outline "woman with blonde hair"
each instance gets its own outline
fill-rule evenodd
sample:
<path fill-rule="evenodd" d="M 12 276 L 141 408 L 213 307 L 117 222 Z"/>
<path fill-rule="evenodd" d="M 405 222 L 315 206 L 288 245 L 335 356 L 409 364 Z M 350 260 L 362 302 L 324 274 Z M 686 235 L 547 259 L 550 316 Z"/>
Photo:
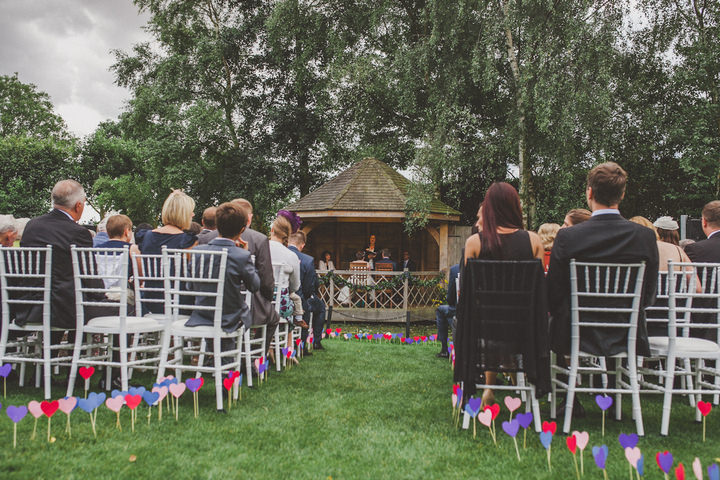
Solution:
<path fill-rule="evenodd" d="M 555 223 L 545 223 L 540 226 L 538 233 L 544 249 L 544 254 L 543 263 L 546 273 L 548 268 L 551 252 L 555 238 L 561 226 Z"/>

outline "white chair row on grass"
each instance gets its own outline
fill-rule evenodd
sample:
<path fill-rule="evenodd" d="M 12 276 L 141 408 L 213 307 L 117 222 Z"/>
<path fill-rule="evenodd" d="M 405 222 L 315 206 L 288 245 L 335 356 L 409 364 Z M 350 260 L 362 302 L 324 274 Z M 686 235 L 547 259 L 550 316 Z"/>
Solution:
<path fill-rule="evenodd" d="M 0 338 L 0 362 L 18 364 L 21 387 L 24 380 L 26 363 L 36 364 L 36 384 L 39 388 L 40 366 L 43 372 L 45 399 L 51 399 L 51 374 L 61 366 L 70 366 L 67 395 L 72 395 L 79 366 L 106 367 L 106 388 L 111 389 L 112 368 L 119 370 L 122 390 L 127 390 L 133 369 L 155 369 L 160 379 L 168 369 L 174 369 L 176 377 L 181 378 L 184 371 L 194 372 L 196 377 L 206 373 L 214 375 L 218 410 L 223 408 L 222 375 L 245 366 L 246 382 L 252 387 L 253 362 L 265 354 L 266 325 L 241 327 L 231 333 L 221 329 L 227 251 L 180 250 L 164 249 L 160 255 L 134 255 L 131 261 L 128 249 L 71 248 L 76 305 L 75 343 L 51 344 L 51 332 L 68 330 L 51 327 L 52 247 L 41 248 L 9 248 L 0 250 L 0 294 L 2 302 L 2 334 Z M 42 320 L 36 324 L 17 325 L 13 312 L 34 307 L 42 311 Z M 276 362 L 280 370 L 280 342 L 292 341 L 297 333 L 284 323 L 275 334 Z M 209 311 L 213 325 L 186 327 L 186 323 L 192 311 Z M 275 265 L 276 301 L 283 286 L 288 284 L 288 273 L 282 265 Z M 104 309 L 109 314 L 86 320 L 88 310 Z M 245 302 L 250 308 L 252 295 L 246 291 Z M 130 267 L 133 271 L 131 289 L 128 285 Z M 195 299 L 200 296 L 206 299 L 197 306 Z M 213 357 L 206 367 L 205 357 Z"/>
<path fill-rule="evenodd" d="M 668 435 L 673 396 L 686 396 L 695 413 L 696 420 L 700 421 L 700 413 L 696 406 L 702 395 L 711 395 L 716 406 L 720 396 L 720 289 L 720 264 L 668 262 L 667 271 L 659 273 L 656 305 L 647 309 L 646 313 L 653 312 L 647 324 L 662 325 L 662 336 L 649 336 L 650 356 L 642 358 L 636 355 L 640 306 L 643 293 L 644 264 L 597 264 L 572 261 L 570 265 L 571 311 L 570 354 L 568 360 L 551 355 L 551 392 L 550 397 L 551 417 L 556 418 L 558 392 L 566 392 L 563 433 L 570 433 L 574 400 L 579 392 L 614 396 L 615 414 L 617 420 L 621 419 L 623 395 L 631 395 L 632 413 L 638 435 L 644 435 L 641 394 L 663 394 L 663 401 L 660 431 L 662 435 Z M 583 339 L 599 333 L 621 339 L 617 354 L 608 357 L 600 357 L 582 351 Z M 533 385 L 520 384 L 503 388 L 523 392 L 523 397 L 531 400 L 535 416 L 540 416 Z M 704 339 L 690 335 L 703 328 Z M 612 370 L 606 367 L 612 357 L 616 365 Z M 478 384 L 477 388 L 499 388 L 492 385 Z M 608 377 L 615 375 L 614 385 L 610 385 Z M 596 385 L 592 378 L 598 376 L 600 381 Z"/>

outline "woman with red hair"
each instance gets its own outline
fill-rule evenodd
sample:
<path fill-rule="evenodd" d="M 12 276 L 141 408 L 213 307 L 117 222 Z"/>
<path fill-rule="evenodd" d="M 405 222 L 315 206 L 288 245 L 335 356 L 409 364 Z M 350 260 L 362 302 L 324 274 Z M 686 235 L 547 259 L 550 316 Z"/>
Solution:
<path fill-rule="evenodd" d="M 478 213 L 480 231 L 467 239 L 465 246 L 465 260 L 475 258 L 494 260 L 521 260 L 544 259 L 544 249 L 540 238 L 535 232 L 524 230 L 522 223 L 522 212 L 519 195 L 513 186 L 504 182 L 498 182 L 492 184 L 487 191 Z M 489 405 L 494 403 L 494 394 L 492 390 L 486 388 L 482 397 L 483 405 Z M 488 371 L 485 375 L 487 384 L 495 384 L 497 373 Z"/>

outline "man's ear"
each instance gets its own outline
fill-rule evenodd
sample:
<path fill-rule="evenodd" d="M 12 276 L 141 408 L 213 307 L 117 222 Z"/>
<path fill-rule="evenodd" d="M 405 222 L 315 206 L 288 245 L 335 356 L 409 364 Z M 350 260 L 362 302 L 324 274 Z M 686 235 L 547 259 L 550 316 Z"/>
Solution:
<path fill-rule="evenodd" d="M 707 219 L 706 221 L 705 217 L 703 217 L 701 218 L 702 226 L 703 228 L 707 228 Z"/>

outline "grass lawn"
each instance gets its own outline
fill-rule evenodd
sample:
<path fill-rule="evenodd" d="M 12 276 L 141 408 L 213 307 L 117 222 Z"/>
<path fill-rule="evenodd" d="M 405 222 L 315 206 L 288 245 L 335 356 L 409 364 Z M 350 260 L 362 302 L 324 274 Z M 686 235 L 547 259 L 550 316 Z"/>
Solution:
<path fill-rule="evenodd" d="M 165 411 L 161 424 L 154 413 L 150 427 L 146 424 L 147 406 L 140 406 L 134 434 L 130 430 L 129 410 L 122 410 L 123 432 L 115 430 L 115 414 L 102 405 L 97 416 L 98 438 L 94 440 L 88 414 L 78 409 L 72 413 L 73 435 L 70 440 L 64 432 L 66 417 L 59 410 L 53 418 L 54 444 L 46 441 L 47 419 L 39 420 L 37 440 L 30 441 L 34 419 L 29 415 L 18 424 L 18 449 L 12 450 L 12 424 L 3 411 L 0 420 L 0 479 L 68 478 L 268 478 L 485 478 L 522 479 L 529 478 L 574 478 L 572 458 L 559 431 L 552 446 L 553 472 L 547 472 L 546 455 L 536 434 L 529 432 L 527 450 L 521 450 L 522 459 L 518 464 L 511 439 L 502 432 L 500 421 L 508 418 L 504 406 L 497 421 L 499 448 L 494 447 L 486 428 L 478 428 L 478 439 L 472 439 L 472 431 L 456 431 L 450 415 L 451 371 L 449 362 L 435 358 L 438 345 L 397 345 L 327 339 L 325 351 L 318 352 L 287 372 L 271 372 L 269 381 L 260 388 L 243 388 L 243 400 L 227 414 L 215 413 L 213 384 L 209 380 L 200 392 L 200 419 L 192 417 L 192 398 L 188 391 L 180 400 L 180 420 L 177 424 Z M 647 435 L 638 443 L 645 456 L 645 478 L 664 478 L 654 459 L 657 450 L 668 450 L 686 466 L 687 478 L 692 478 L 691 462 L 698 455 L 705 467 L 720 456 L 720 412 L 708 415 L 706 444 L 701 442 L 701 425 L 693 423 L 694 411 L 685 401 L 675 403 L 669 438 L 659 437 L 661 397 L 644 398 L 643 411 Z M 628 464 L 616 438 L 620 432 L 632 433 L 629 398 L 623 402 L 625 420 L 618 423 L 608 417 L 605 440 L 600 437 L 601 414 L 589 396 L 580 397 L 589 415 L 573 424 L 573 429 L 590 431 L 590 443 L 584 454 L 585 478 L 603 478 L 592 459 L 591 446 L 606 443 L 609 447 L 608 478 L 628 478 Z M 41 399 L 41 391 L 8 384 L 8 397 L 2 401 L 4 407 Z M 150 376 L 139 377 L 147 387 L 153 383 Z"/>

